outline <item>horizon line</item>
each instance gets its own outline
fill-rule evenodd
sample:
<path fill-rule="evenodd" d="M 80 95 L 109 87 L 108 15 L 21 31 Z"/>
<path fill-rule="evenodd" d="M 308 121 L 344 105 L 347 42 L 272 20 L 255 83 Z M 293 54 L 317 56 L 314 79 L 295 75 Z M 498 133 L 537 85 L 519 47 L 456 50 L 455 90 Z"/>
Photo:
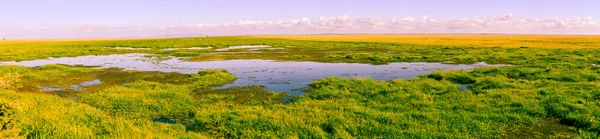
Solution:
<path fill-rule="evenodd" d="M 3 37 L 1 41 L 7 41 L 30 40 L 120 40 L 118 39 L 125 40 L 148 39 L 165 39 L 188 38 L 216 37 L 241 37 L 264 36 L 336 36 L 365 35 L 499 35 L 530 36 L 596 36 L 600 37 L 600 34 L 544 34 L 516 33 L 322 33 L 318 34 L 261 34 L 251 35 L 253 34 L 245 35 L 187 35 L 177 36 L 163 35 L 159 36 L 139 37 L 111 37 L 101 38 L 103 37 L 95 38 L 35 38 L 12 38 L 14 39 Z"/>

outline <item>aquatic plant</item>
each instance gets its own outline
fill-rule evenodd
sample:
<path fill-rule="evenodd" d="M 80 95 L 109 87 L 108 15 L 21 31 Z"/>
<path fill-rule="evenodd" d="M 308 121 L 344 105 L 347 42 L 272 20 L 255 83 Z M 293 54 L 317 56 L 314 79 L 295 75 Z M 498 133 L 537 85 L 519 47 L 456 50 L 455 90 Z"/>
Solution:
<path fill-rule="evenodd" d="M 0 137 L 49 138 L 288 138 L 597 138 L 600 134 L 600 66 L 597 36 L 526 36 L 514 37 L 502 35 L 366 35 L 362 36 L 346 36 L 280 37 L 276 39 L 260 37 L 215 37 L 127 40 L 42 41 L 0 42 L 0 60 L 23 60 L 52 57 L 141 52 L 180 56 L 199 54 L 192 61 L 232 59 L 258 59 L 385 64 L 391 62 L 433 62 L 466 63 L 485 62 L 511 64 L 503 67 L 489 67 L 460 71 L 440 71 L 406 80 L 381 81 L 362 78 L 353 79 L 330 77 L 313 81 L 304 96 L 292 97 L 280 92 L 269 92 L 260 86 L 246 86 L 212 90 L 213 87 L 231 83 L 238 78 L 225 70 L 211 69 L 188 75 L 175 73 L 146 72 L 59 65 L 52 65 L 30 68 L 8 65 L 0 66 L 0 77 L 19 75 L 23 89 L 0 90 Z M 165 48 L 212 47 L 218 49 L 238 45 L 268 45 L 285 50 L 260 51 L 255 53 L 238 52 L 208 53 L 213 50 L 199 51 L 182 50 L 160 51 Z M 66 86 L 99 78 L 103 83 L 78 92 L 39 93 L 31 88 L 52 83 Z M 118 50 L 104 47 L 152 48 L 148 50 Z M 469 89 L 463 92 L 456 84 L 467 84 Z"/>
<path fill-rule="evenodd" d="M 187 76 L 189 76 L 189 80 L 193 82 L 193 87 L 199 89 L 208 89 L 211 87 L 221 85 L 235 81 L 237 78 L 236 76 L 230 73 L 226 70 L 218 69 L 207 69 L 205 70 L 200 71 L 196 74 L 191 74 Z"/>

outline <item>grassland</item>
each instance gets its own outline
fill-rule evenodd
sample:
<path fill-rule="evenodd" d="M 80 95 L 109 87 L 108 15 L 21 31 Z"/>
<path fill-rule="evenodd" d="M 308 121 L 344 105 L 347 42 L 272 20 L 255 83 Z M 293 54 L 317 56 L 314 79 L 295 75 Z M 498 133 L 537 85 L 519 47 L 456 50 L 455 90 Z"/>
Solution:
<path fill-rule="evenodd" d="M 404 40 L 393 42 L 398 35 L 382 36 L 390 40 L 347 35 L 332 37 L 328 36 L 297 38 L 286 36 L 274 38 L 252 37 L 215 37 L 127 40 L 30 41 L 12 42 L 0 42 L 0 60 L 20 60 L 85 55 L 127 53 L 148 53 L 169 56 L 189 57 L 194 61 L 234 59 L 267 59 L 289 61 L 352 62 L 379 64 L 416 61 L 458 63 L 471 63 L 484 61 L 492 63 L 508 63 L 512 66 L 482 68 L 473 70 L 438 72 L 406 80 L 379 81 L 370 79 L 351 79 L 330 77 L 312 82 L 308 94 L 295 97 L 279 92 L 269 92 L 259 86 L 246 86 L 217 90 L 209 89 L 236 81 L 235 76 L 224 70 L 208 70 L 188 75 L 183 74 L 133 71 L 52 65 L 32 68 L 5 65 L 0 67 L 0 103 L 0 137 L 51 138 L 290 138 L 568 138 L 598 138 L 600 134 L 600 67 L 600 49 L 595 47 L 600 41 L 594 36 L 533 36 L 483 35 L 425 35 L 439 38 L 446 37 L 460 41 L 423 41 L 429 39 L 412 35 L 411 40 L 422 40 L 417 43 L 409 43 Z M 71 90 L 54 93 L 42 93 L 35 86 L 66 86 L 97 78 L 101 79 L 103 84 L 84 90 Z M 213 53 L 213 49 L 161 51 L 165 48 L 180 48 L 203 47 L 221 48 L 238 45 L 269 45 L 283 50 L 262 49 L 257 51 L 235 50 Z M 466 84 L 469 89 L 465 92 L 455 84 Z M 114 49 L 115 47 L 146 48 L 152 49 Z"/>
<path fill-rule="evenodd" d="M 572 36 L 556 35 L 497 35 L 492 34 L 486 35 L 473 35 L 467 34 L 463 35 L 449 34 L 413 34 L 391 35 L 384 35 L 321 35 L 299 36 L 260 36 L 256 38 L 275 38 L 280 39 L 303 40 L 334 41 L 361 42 L 383 42 L 403 44 L 422 45 L 432 45 L 455 46 L 484 47 L 494 47 L 517 48 L 521 47 L 544 48 L 596 48 L 600 47 L 600 36 L 590 36 L 576 35 Z"/>

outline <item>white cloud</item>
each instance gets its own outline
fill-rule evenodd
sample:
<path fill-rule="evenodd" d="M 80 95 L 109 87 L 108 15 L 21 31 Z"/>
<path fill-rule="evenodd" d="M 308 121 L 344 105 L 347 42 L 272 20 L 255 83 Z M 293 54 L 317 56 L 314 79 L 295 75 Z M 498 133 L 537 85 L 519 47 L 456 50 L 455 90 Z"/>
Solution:
<path fill-rule="evenodd" d="M 419 18 L 409 17 L 405 17 L 389 19 L 369 18 L 355 18 L 347 16 L 329 17 L 320 17 L 314 20 L 304 17 L 297 20 L 258 21 L 242 20 L 235 22 L 223 24 L 214 24 L 202 23 L 173 26 L 146 26 L 124 25 L 85 25 L 72 27 L 66 26 L 58 27 L 48 26 L 44 26 L 37 29 L 22 30 L 17 33 L 24 37 L 108 37 L 131 37 L 174 36 L 219 35 L 249 35 L 272 34 L 312 34 L 335 33 L 500 33 L 523 34 L 600 34 L 600 26 L 595 20 L 590 17 L 569 17 L 565 18 L 557 17 L 522 17 L 511 14 L 506 14 L 501 16 L 493 17 L 466 18 L 447 20 L 438 20 L 425 16 Z"/>

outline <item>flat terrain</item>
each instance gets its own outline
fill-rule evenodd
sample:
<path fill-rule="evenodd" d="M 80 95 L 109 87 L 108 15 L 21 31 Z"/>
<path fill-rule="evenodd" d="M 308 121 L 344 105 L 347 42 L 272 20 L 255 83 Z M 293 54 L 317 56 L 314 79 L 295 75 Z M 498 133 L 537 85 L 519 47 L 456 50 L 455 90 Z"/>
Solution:
<path fill-rule="evenodd" d="M 259 38 L 272 38 L 298 40 L 338 41 L 363 42 L 383 42 L 404 44 L 423 45 L 459 46 L 472 47 L 498 47 L 517 48 L 522 46 L 540 48 L 600 48 L 600 36 L 590 36 L 576 35 L 572 36 L 556 35 L 476 35 L 436 34 L 413 34 L 389 35 L 383 34 L 381 35 L 325 35 L 295 36 L 259 36 Z"/>
<path fill-rule="evenodd" d="M 482 35 L 327 35 L 323 36 L 258 36 L 104 40 L 34 40 L 0 41 L 0 60 L 23 65 L 0 65 L 0 138 L 22 137 L 27 138 L 598 138 L 600 134 L 600 54 L 599 36 Z M 262 77 L 273 70 L 251 69 L 262 66 L 249 63 L 234 63 L 229 66 L 251 66 L 249 72 L 207 68 L 183 69 L 190 72 L 164 72 L 182 70 L 165 67 L 146 68 L 117 59 L 100 65 L 106 68 L 77 65 L 46 64 L 26 67 L 28 60 L 69 57 L 96 55 L 127 54 L 142 53 L 156 61 L 143 61 L 139 63 L 161 63 L 174 60 L 181 63 L 216 62 L 227 60 L 273 60 L 265 63 L 299 62 L 291 64 L 310 74 L 310 67 L 302 67 L 300 62 L 319 62 L 321 66 L 331 62 L 340 65 L 362 65 L 359 67 L 378 67 L 378 73 L 351 73 L 338 76 L 334 74 L 320 74 L 333 70 L 327 69 L 318 70 L 319 74 L 333 76 L 313 80 L 297 90 L 300 95 L 282 91 L 271 91 L 267 86 L 251 85 L 255 82 L 276 85 L 296 84 L 295 80 L 278 81 L 278 76 L 301 78 L 293 73 L 279 72 L 273 77 Z M 413 70 L 415 66 L 390 67 L 399 62 L 409 65 L 423 62 L 453 66 L 466 66 L 484 63 L 501 65 L 470 68 L 462 70 Z M 407 78 L 384 77 L 391 72 L 409 71 L 418 75 Z M 130 70 L 120 69 L 112 65 L 131 65 Z M 236 84 L 236 81 L 249 81 L 248 85 Z M 361 78 L 347 78 L 362 75 L 366 76 Z M 278 65 L 268 65 L 276 70 Z M 154 71 L 143 69 L 162 69 Z M 244 76 L 248 72 L 253 76 Z"/>

